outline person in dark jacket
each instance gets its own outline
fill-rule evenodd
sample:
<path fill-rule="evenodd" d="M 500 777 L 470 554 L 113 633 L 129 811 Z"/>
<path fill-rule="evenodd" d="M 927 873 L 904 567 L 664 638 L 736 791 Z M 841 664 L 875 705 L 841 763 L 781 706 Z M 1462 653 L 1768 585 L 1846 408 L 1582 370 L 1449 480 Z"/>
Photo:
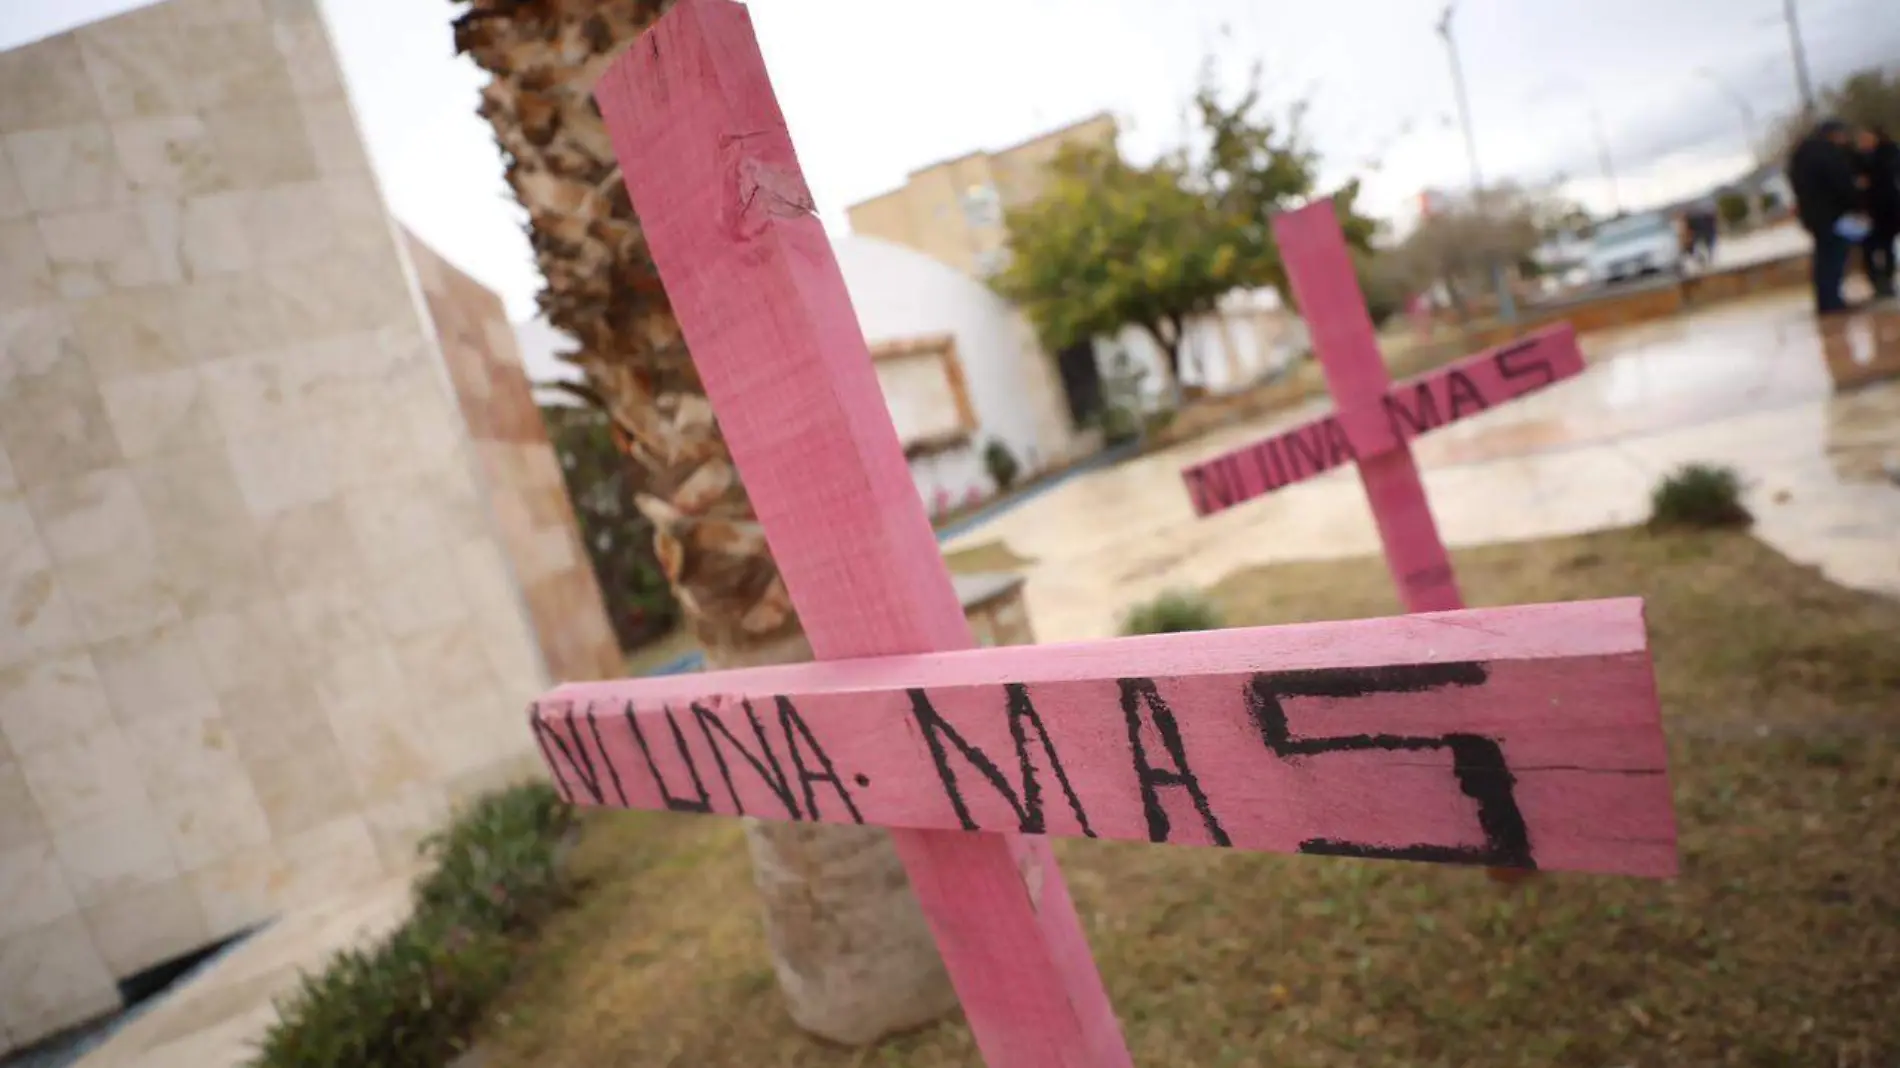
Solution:
<path fill-rule="evenodd" d="M 1831 118 L 1818 124 L 1791 152 L 1787 170 L 1801 224 L 1813 238 L 1812 274 L 1817 314 L 1831 314 L 1847 310 L 1841 290 L 1853 241 L 1843 230 L 1849 229 L 1862 204 L 1849 126 Z"/>
<path fill-rule="evenodd" d="M 1871 230 L 1862 245 L 1864 266 L 1877 298 L 1893 297 L 1895 293 L 1895 244 L 1900 235 L 1900 148 L 1882 129 L 1868 129 L 1861 132 L 1858 142 L 1862 175 L 1868 184 L 1863 192 Z"/>

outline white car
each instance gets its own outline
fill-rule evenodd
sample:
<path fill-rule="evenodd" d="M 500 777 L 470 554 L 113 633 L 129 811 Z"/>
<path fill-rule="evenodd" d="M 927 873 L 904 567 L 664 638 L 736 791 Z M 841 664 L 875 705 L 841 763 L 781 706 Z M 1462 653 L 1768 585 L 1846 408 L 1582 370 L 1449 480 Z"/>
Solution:
<path fill-rule="evenodd" d="M 1659 211 L 1621 217 L 1597 226 L 1586 260 L 1590 277 L 1595 282 L 1607 284 L 1656 273 L 1678 273 L 1682 259 L 1681 241 L 1673 219 Z"/>

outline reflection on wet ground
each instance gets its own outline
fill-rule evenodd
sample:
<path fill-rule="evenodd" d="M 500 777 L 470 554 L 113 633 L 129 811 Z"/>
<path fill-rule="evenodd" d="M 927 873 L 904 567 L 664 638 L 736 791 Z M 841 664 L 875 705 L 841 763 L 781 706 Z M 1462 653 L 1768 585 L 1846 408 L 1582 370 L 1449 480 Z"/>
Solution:
<path fill-rule="evenodd" d="M 1446 428 L 1413 444 L 1445 541 L 1462 545 L 1572 533 L 1641 521 L 1654 481 L 1681 462 L 1729 463 L 1744 474 L 1760 537 L 1795 559 L 1817 565 L 1838 582 L 1900 593 L 1900 491 L 1883 469 L 1900 457 L 1900 310 L 1855 315 L 1818 328 L 1801 294 L 1788 294 L 1588 337 L 1589 371 L 1573 380 Z M 1003 539 L 1014 552 L 1039 561 L 1028 572 L 1027 592 L 1039 636 L 1046 641 L 1108 636 L 1122 607 L 1171 585 L 1207 585 L 1234 568 L 1269 562 L 1378 552 L 1376 533 L 1353 471 L 1340 470 L 1202 521 L 1193 517 L 1177 472 L 1182 466 L 1305 419 L 1328 407 L 1318 404 L 1197 440 L 1074 480 L 951 545 Z"/>

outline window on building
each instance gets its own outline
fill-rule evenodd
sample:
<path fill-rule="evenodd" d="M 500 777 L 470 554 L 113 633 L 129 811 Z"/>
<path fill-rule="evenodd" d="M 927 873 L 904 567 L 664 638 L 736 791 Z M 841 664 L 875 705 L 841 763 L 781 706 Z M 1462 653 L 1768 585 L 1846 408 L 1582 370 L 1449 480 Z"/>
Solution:
<path fill-rule="evenodd" d="M 1002 225 L 1002 210 L 999 196 L 994 186 L 986 183 L 972 186 L 963 195 L 963 208 L 967 222 L 974 228 L 993 227 Z"/>

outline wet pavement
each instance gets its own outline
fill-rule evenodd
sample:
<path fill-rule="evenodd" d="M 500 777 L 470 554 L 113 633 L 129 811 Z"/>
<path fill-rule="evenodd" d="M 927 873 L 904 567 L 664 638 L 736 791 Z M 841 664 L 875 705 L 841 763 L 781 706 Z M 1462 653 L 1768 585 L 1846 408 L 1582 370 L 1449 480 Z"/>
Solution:
<path fill-rule="evenodd" d="M 1798 562 L 1814 564 L 1839 583 L 1900 594 L 1900 490 L 1882 468 L 1900 456 L 1900 311 L 1858 315 L 1820 329 L 1801 295 L 1795 292 L 1584 338 L 1589 370 L 1574 379 L 1433 433 L 1413 444 L 1443 538 L 1452 547 L 1568 534 L 1641 522 L 1651 489 L 1668 470 L 1690 461 L 1729 464 L 1743 474 L 1758 536 Z M 1377 534 L 1354 470 L 1350 466 L 1205 519 L 1192 516 L 1179 468 L 1327 411 L 1325 402 L 1216 433 L 1073 481 L 949 544 L 951 550 L 997 540 L 1036 563 L 1026 568 L 1028 604 L 1041 641 L 1110 637 L 1124 608 L 1169 587 L 1206 587 L 1237 568 L 1265 563 L 1377 553 Z"/>

